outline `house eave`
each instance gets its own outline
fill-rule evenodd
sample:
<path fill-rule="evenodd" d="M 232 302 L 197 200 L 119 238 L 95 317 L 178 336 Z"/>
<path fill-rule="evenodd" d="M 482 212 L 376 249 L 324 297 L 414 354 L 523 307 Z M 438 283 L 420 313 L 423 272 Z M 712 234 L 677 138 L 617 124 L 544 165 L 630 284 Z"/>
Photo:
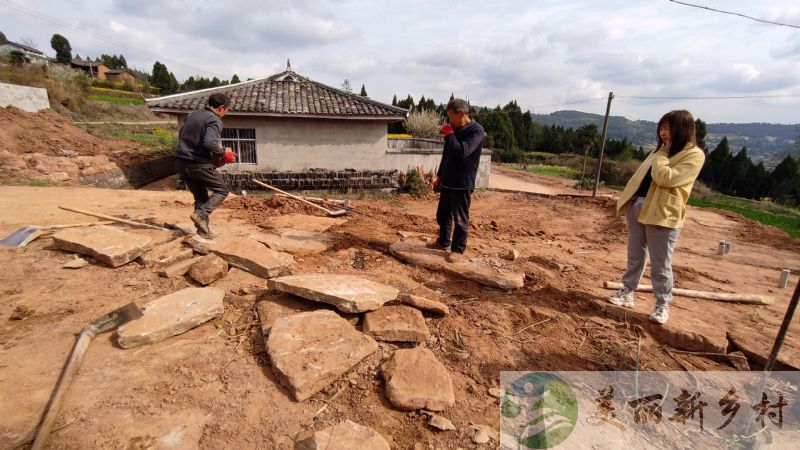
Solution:
<path fill-rule="evenodd" d="M 295 118 L 318 119 L 347 120 L 382 121 L 393 122 L 405 121 L 405 117 L 397 116 L 359 116 L 337 115 L 327 115 L 305 114 L 300 113 L 296 114 L 271 113 L 253 112 L 240 112 L 230 111 L 225 116 L 259 117 L 280 118 Z M 162 113 L 174 115 L 185 115 L 194 111 L 189 110 L 155 107 L 148 107 L 154 113 Z"/>

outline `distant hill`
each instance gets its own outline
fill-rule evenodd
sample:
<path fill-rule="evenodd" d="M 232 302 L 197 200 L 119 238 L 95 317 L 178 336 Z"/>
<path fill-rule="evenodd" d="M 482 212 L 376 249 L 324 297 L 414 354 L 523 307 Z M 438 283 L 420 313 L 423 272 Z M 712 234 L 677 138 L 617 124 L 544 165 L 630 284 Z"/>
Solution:
<path fill-rule="evenodd" d="M 746 145 L 750 157 L 755 161 L 763 161 L 770 166 L 780 161 L 788 154 L 798 154 L 798 148 L 793 144 L 800 135 L 800 124 L 788 125 L 764 123 L 708 123 L 707 128 L 708 134 L 705 140 L 711 150 L 723 137 L 727 136 L 732 151 L 736 152 Z M 621 116 L 610 116 L 608 135 L 610 139 L 621 139 L 625 137 L 635 145 L 651 148 L 655 145 L 656 122 L 641 120 L 633 121 Z M 565 110 L 544 115 L 534 114 L 533 120 L 538 123 L 549 126 L 553 124 L 567 128 L 577 128 L 583 125 L 593 123 L 602 129 L 603 116 L 584 112 Z"/>

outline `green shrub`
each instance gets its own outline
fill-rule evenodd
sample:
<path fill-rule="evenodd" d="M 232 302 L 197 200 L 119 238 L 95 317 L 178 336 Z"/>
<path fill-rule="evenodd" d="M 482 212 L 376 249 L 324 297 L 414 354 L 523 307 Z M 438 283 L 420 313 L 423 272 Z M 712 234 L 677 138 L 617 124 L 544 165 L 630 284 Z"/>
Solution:
<path fill-rule="evenodd" d="M 426 180 L 426 176 L 418 167 L 405 174 L 401 174 L 400 183 L 403 191 L 415 197 L 422 197 L 431 192 L 430 182 Z M 433 175 L 432 174 L 428 174 L 428 178 Z"/>

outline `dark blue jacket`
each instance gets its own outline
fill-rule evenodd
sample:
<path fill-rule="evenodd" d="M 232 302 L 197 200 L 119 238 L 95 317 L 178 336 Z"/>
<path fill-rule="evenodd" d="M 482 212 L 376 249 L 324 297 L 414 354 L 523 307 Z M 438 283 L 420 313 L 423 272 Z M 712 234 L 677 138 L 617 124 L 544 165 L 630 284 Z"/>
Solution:
<path fill-rule="evenodd" d="M 221 119 L 207 107 L 202 110 L 195 111 L 189 114 L 180 128 L 178 142 L 176 149 L 176 158 L 195 164 L 211 164 L 211 154 L 220 156 L 225 152 L 221 142 L 221 134 L 223 127 Z"/>
<path fill-rule="evenodd" d="M 482 151 L 485 135 L 483 127 L 475 120 L 463 126 L 455 129 L 453 134 L 446 136 L 442 156 L 437 175 L 441 177 L 440 186 L 444 188 L 466 190 L 474 190 L 476 177 Z"/>

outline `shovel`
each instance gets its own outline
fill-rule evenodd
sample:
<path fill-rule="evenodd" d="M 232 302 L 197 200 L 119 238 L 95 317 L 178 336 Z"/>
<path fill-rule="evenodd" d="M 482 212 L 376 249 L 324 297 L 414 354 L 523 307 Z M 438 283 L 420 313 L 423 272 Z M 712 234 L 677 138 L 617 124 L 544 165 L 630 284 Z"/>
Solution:
<path fill-rule="evenodd" d="M 325 208 L 321 206 L 297 196 L 293 195 L 274 187 L 254 179 L 251 180 L 251 181 L 261 186 L 272 190 L 291 198 L 295 199 L 311 206 L 318 209 L 322 210 L 330 216 L 334 217 L 338 217 L 347 214 L 348 210 L 347 209 L 343 209 L 336 211 L 332 211 Z"/>
<path fill-rule="evenodd" d="M 17 230 L 0 240 L 0 245 L 11 247 L 24 247 L 31 242 L 40 236 L 50 231 L 59 229 L 100 225 L 112 224 L 112 221 L 102 221 L 96 222 L 62 225 L 42 226 L 28 225 Z"/>
<path fill-rule="evenodd" d="M 74 345 L 69 358 L 52 393 L 33 443 L 32 450 L 43 449 L 57 418 L 66 391 L 77 371 L 93 337 L 100 333 L 112 330 L 129 321 L 142 317 L 143 313 L 135 303 L 130 303 L 97 319 L 84 327 Z"/>

